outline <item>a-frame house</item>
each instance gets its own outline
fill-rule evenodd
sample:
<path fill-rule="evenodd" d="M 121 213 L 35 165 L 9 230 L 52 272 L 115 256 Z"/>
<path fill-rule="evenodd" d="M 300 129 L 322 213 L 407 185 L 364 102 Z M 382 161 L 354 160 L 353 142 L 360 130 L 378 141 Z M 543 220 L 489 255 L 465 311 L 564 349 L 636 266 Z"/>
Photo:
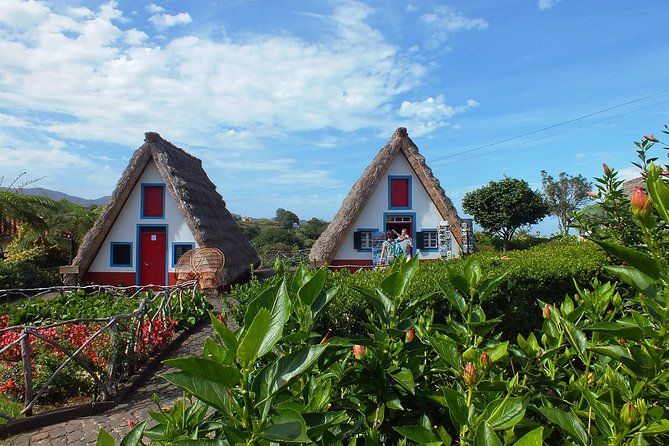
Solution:
<path fill-rule="evenodd" d="M 216 188 L 203 169 L 201 161 L 162 138 L 158 133 L 150 132 L 145 134 L 145 142 L 134 154 L 103 211 L 84 239 L 70 270 L 75 273 L 65 276 L 65 283 L 84 282 L 128 286 L 149 284 L 163 286 L 175 283 L 175 267 L 180 256 L 191 248 L 206 247 L 221 249 L 225 257 L 224 273 L 220 285 L 226 286 L 248 277 L 251 266 L 258 267 L 261 259 L 242 233 Z"/>
<path fill-rule="evenodd" d="M 408 134 L 406 128 L 398 128 L 387 144 L 379 152 L 355 184 L 331 223 L 315 243 L 310 253 L 311 266 L 345 267 L 351 269 L 373 266 L 372 253 L 376 234 L 384 233 L 390 229 L 396 230 L 407 229 L 414 241 L 414 255 L 420 252 L 420 259 L 436 259 L 444 256 L 440 238 L 443 234 L 440 228 L 448 227 L 449 257 L 458 257 L 462 251 L 462 237 L 461 228 L 463 223 L 454 207 Z"/>

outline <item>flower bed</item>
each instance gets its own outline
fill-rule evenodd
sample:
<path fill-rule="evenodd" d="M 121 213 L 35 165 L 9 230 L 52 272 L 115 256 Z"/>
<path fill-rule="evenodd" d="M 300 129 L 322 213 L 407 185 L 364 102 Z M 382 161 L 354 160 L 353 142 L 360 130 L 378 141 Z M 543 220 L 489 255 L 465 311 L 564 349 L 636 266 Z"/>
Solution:
<path fill-rule="evenodd" d="M 34 405 L 37 411 L 67 404 L 71 401 L 93 401 L 110 398 L 118 389 L 120 382 L 165 348 L 173 338 L 177 330 L 192 326 L 205 315 L 209 305 L 204 296 L 181 287 L 158 293 L 143 293 L 138 296 L 117 296 L 109 292 L 92 295 L 79 290 L 51 299 L 37 299 L 0 307 L 7 313 L 0 316 L 0 395 L 11 400 L 25 400 L 24 413 L 30 414 Z M 70 320 L 57 321 L 58 315 L 66 315 Z"/>

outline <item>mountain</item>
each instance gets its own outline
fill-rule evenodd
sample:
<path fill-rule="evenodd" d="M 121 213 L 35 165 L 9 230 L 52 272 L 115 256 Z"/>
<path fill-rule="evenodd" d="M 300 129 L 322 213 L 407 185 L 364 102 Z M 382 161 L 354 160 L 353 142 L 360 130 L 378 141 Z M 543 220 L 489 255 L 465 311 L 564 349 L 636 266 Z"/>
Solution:
<path fill-rule="evenodd" d="M 109 200 L 110 196 L 106 196 L 95 199 L 87 199 L 70 195 L 64 193 L 43 188 L 23 188 L 20 193 L 24 195 L 30 195 L 43 196 L 57 201 L 63 199 L 82 206 L 87 207 L 95 205 L 96 206 L 103 206 Z M 0 191 L 6 191 L 10 188 L 0 187 Z"/>

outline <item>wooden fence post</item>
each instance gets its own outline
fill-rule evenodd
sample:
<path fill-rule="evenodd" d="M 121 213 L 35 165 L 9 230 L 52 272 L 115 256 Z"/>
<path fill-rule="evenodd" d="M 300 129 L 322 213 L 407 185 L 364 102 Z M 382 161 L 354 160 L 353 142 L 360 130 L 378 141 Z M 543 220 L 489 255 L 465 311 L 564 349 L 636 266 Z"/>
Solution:
<path fill-rule="evenodd" d="M 30 353 L 29 330 L 26 326 L 22 332 L 21 345 L 21 352 L 23 364 L 24 386 L 24 408 L 32 401 L 33 397 L 32 368 L 31 368 Z M 32 416 L 32 408 L 25 412 L 26 416 Z"/>

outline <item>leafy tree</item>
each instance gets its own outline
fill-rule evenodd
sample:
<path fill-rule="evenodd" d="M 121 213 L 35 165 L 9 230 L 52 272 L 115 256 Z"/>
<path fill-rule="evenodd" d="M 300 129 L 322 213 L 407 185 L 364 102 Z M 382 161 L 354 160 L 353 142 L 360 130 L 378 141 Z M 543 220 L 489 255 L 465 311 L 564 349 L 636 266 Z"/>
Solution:
<path fill-rule="evenodd" d="M 275 220 L 279 222 L 283 228 L 293 228 L 294 223 L 299 223 L 299 217 L 294 213 L 290 211 L 286 210 L 282 208 L 277 208 Z"/>
<path fill-rule="evenodd" d="M 312 218 L 306 222 L 301 225 L 300 230 L 305 236 L 307 238 L 312 240 L 316 240 L 321 234 L 329 224 L 327 221 L 320 219 L 316 218 Z"/>
<path fill-rule="evenodd" d="M 47 223 L 49 227 L 49 233 L 53 236 L 60 239 L 65 242 L 69 255 L 69 262 L 71 262 L 76 255 L 80 242 L 95 222 L 102 209 L 94 206 L 86 208 L 63 199 L 55 203 L 55 212 L 47 218 Z"/>
<path fill-rule="evenodd" d="M 473 216 L 475 220 L 488 234 L 497 235 L 502 239 L 504 253 L 508 250 L 510 241 L 517 229 L 528 224 L 535 224 L 548 214 L 547 204 L 540 193 L 532 190 L 524 180 L 509 178 L 505 178 L 497 182 L 491 181 L 488 185 L 468 193 L 464 197 L 462 204 L 465 212 Z"/>
<path fill-rule="evenodd" d="M 559 178 L 555 179 L 544 170 L 541 171 L 543 189 L 550 214 L 556 216 L 558 220 L 558 227 L 563 235 L 568 235 L 570 226 L 573 220 L 573 215 L 577 210 L 592 198 L 586 194 L 592 189 L 592 185 L 583 175 L 571 176 L 564 172 L 559 173 Z"/>

